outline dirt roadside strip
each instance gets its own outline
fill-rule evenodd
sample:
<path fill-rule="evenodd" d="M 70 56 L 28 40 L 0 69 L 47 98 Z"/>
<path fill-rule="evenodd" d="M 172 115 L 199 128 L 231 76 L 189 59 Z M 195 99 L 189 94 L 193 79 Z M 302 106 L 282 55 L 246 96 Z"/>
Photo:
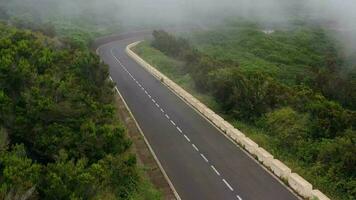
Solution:
<path fill-rule="evenodd" d="M 117 93 L 116 98 L 116 102 L 117 106 L 118 116 L 120 120 L 124 125 L 126 127 L 128 136 L 132 140 L 133 144 L 132 149 L 136 155 L 138 160 L 138 164 L 143 167 L 145 172 L 154 186 L 160 191 L 161 191 L 163 199 L 168 200 L 177 200 L 176 195 L 174 191 L 173 192 L 169 183 L 166 178 L 167 178 L 163 171 L 162 171 L 159 163 L 156 159 L 149 145 L 145 139 L 142 132 L 130 111 L 125 101 L 122 97 L 120 93 Z"/>
<path fill-rule="evenodd" d="M 291 169 L 280 161 L 276 159 L 269 153 L 253 141 L 247 137 L 241 132 L 233 127 L 230 123 L 226 121 L 182 88 L 144 60 L 135 53 L 131 49 L 142 41 L 138 41 L 127 46 L 126 53 L 141 66 L 159 80 L 170 89 L 179 97 L 181 98 L 189 105 L 219 129 L 224 134 L 238 145 L 242 147 L 263 166 L 271 172 L 282 181 L 288 185 L 294 192 L 305 199 L 320 200 L 330 200 L 329 198 L 318 190 L 314 188 L 311 184 L 296 173 L 292 173 Z"/>

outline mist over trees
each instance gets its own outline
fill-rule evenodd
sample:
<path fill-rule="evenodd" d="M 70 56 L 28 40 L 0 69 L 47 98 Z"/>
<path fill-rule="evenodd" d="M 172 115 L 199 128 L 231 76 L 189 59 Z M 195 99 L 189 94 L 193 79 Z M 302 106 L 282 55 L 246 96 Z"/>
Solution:
<path fill-rule="evenodd" d="M 356 7 L 354 0 L 301 0 L 297 1 L 293 0 L 222 0 L 218 1 L 212 0 L 103 0 L 99 1 L 93 0 L 64 0 L 60 1 L 52 0 L 0 0 L 0 7 L 5 8 L 10 15 L 19 18 L 32 18 L 37 21 L 54 23 L 57 27 L 61 25 L 63 18 L 67 23 L 71 23 L 78 26 L 83 26 L 83 23 L 78 23 L 78 21 L 85 22 L 84 25 L 91 25 L 87 28 L 105 29 L 108 31 L 118 31 L 118 26 L 122 29 L 138 29 L 146 27 L 159 27 L 177 25 L 193 25 L 198 27 L 207 28 L 212 24 L 221 23 L 221 21 L 227 18 L 240 17 L 255 21 L 261 24 L 262 27 L 284 27 L 290 25 L 292 21 L 299 20 L 308 21 L 312 23 L 322 24 L 324 28 L 329 29 L 329 33 L 342 41 L 345 48 L 350 54 L 355 52 L 356 46 L 356 15 L 354 11 Z"/>

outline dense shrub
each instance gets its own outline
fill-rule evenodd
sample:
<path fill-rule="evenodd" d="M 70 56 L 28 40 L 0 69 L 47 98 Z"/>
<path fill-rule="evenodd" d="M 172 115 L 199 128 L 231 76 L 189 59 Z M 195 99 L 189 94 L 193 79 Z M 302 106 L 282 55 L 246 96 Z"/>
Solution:
<path fill-rule="evenodd" d="M 111 196 L 117 199 L 128 199 L 136 193 L 141 179 L 136 166 L 136 159 L 129 151 L 131 143 L 126 137 L 124 128 L 118 123 L 114 104 L 113 85 L 108 79 L 108 69 L 106 65 L 100 63 L 98 58 L 87 50 L 81 50 L 74 48 L 65 48 L 52 39 L 42 35 L 5 26 L 0 24 L 0 157 L 0 199 L 27 195 L 35 199 L 93 199 L 99 196 Z"/>

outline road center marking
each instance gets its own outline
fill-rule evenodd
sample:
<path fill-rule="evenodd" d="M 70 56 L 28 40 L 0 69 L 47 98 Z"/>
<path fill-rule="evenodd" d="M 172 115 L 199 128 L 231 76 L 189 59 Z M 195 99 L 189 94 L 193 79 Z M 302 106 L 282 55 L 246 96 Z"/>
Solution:
<path fill-rule="evenodd" d="M 193 145 L 192 143 L 193 148 L 197 151 L 199 152 L 199 150 L 194 143 Z"/>
<path fill-rule="evenodd" d="M 207 158 L 202 154 L 200 154 L 203 159 L 207 162 L 209 162 Z"/>
<path fill-rule="evenodd" d="M 232 191 L 234 191 L 234 190 L 228 182 L 224 179 L 222 179 L 222 180 L 228 188 Z"/>
<path fill-rule="evenodd" d="M 189 143 L 190 141 L 189 137 L 184 134 L 184 136 Z"/>
<path fill-rule="evenodd" d="M 217 170 L 212 164 L 211 167 L 218 176 L 220 176 L 220 174 Z"/>

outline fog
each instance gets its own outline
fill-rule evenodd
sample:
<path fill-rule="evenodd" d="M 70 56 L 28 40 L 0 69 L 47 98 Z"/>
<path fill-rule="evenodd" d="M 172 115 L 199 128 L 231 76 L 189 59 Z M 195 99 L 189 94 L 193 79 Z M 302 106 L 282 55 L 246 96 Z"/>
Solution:
<path fill-rule="evenodd" d="M 50 19 L 55 15 L 67 18 L 69 20 L 74 17 L 82 16 L 86 16 L 89 20 L 97 22 L 112 21 L 118 22 L 123 27 L 129 29 L 130 27 L 141 28 L 153 26 L 184 25 L 208 26 L 214 24 L 218 24 L 227 18 L 239 17 L 249 19 L 257 22 L 264 26 L 269 26 L 288 25 L 292 20 L 301 19 L 315 23 L 320 23 L 336 37 L 345 44 L 345 47 L 350 50 L 356 50 L 356 0 L 218 0 L 114 0 L 12 0 L 0 0 L 1 4 L 12 4 L 9 9 L 16 10 L 33 10 L 45 20 Z"/>

